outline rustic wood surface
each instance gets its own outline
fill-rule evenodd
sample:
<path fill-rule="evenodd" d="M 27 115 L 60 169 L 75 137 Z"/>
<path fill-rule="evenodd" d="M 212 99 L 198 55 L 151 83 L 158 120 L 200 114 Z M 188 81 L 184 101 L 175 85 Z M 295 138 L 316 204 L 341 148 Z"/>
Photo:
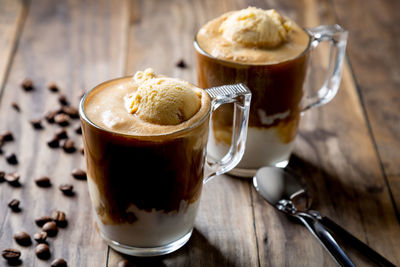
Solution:
<path fill-rule="evenodd" d="M 340 23 L 350 31 L 347 61 L 344 68 L 341 87 L 335 99 L 326 106 L 309 111 L 302 118 L 301 129 L 290 165 L 308 180 L 314 196 L 314 208 L 334 220 L 396 264 L 400 266 L 400 133 L 399 48 L 400 3 L 392 0 L 374 1 L 315 0 L 253 1 L 246 0 L 230 1 L 195 0 L 139 1 L 85 1 L 73 0 L 63 1 L 41 0 L 30 1 L 0 0 L 0 133 L 9 130 L 13 132 L 15 141 L 4 144 L 0 158 L 0 171 L 10 172 L 17 171 L 21 174 L 21 187 L 14 187 L 0 181 L 0 250 L 14 246 L 22 251 L 22 266 L 48 266 L 53 258 L 64 257 L 68 262 L 68 266 L 116 266 L 120 260 L 127 259 L 134 266 L 335 266 L 334 262 L 304 227 L 291 221 L 268 205 L 257 194 L 249 180 L 234 178 L 224 175 L 213 180 L 205 186 L 193 236 L 183 248 L 167 256 L 144 259 L 124 256 L 107 247 L 95 230 L 86 182 L 73 179 L 70 173 L 73 168 L 84 167 L 83 156 L 78 152 L 69 155 L 58 149 L 50 149 L 45 143 L 59 127 L 43 122 L 44 130 L 34 130 L 28 121 L 43 117 L 44 113 L 58 108 L 57 95 L 47 90 L 47 84 L 52 81 L 57 83 L 73 105 L 77 106 L 81 92 L 105 80 L 134 72 L 150 66 L 160 73 L 181 78 L 196 83 L 192 42 L 194 35 L 201 25 L 224 12 L 253 5 L 264 8 L 274 8 L 306 27 L 324 24 Z M 34 246 L 21 247 L 11 238 L 15 232 L 23 230 L 32 235 L 39 231 L 33 220 L 56 209 L 65 211 L 70 224 L 48 241 L 52 255 L 50 260 L 38 260 L 34 253 Z M 317 88 L 323 74 L 320 70 L 326 61 L 324 53 L 317 51 L 312 63 L 311 73 L 315 76 L 308 80 L 309 87 Z M 367 259 L 343 244 L 350 256 L 358 266 L 370 266 Z M 50 176 L 52 183 L 51 188 L 38 188 L 33 179 L 44 175 Z M 75 197 L 66 197 L 58 189 L 59 185 L 67 182 L 74 185 Z M 32 79 L 35 85 L 35 91 L 25 93 L 19 86 L 25 77 Z M 21 211 L 16 214 L 6 206 L 13 197 L 21 200 Z M 13 166 L 6 163 L 5 154 L 14 152 L 18 155 L 19 165 Z M 82 138 L 73 132 L 74 124 L 66 129 L 79 148 Z M 188 69 L 179 69 L 175 65 L 182 58 L 188 65 Z M 18 103 L 22 111 L 17 112 L 11 106 L 12 101 Z M 7 265 L 1 258 L 0 266 Z"/>

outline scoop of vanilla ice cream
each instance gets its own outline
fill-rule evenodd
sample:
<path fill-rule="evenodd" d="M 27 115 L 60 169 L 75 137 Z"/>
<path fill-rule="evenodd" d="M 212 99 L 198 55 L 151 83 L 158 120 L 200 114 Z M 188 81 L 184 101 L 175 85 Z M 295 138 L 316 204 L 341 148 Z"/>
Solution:
<path fill-rule="evenodd" d="M 166 125 L 177 125 L 189 119 L 199 111 L 201 104 L 201 89 L 197 88 L 182 80 L 173 78 L 164 77 L 156 75 L 152 69 L 147 69 L 143 72 L 137 72 L 134 77 L 134 79 L 138 85 L 138 89 L 128 100 L 130 113 L 134 114 L 144 121 L 155 124 Z"/>
<path fill-rule="evenodd" d="M 290 21 L 286 21 L 280 14 L 273 9 L 265 10 L 253 7 L 247 7 L 249 8 L 234 12 L 230 15 L 227 18 L 221 25 L 219 29 L 225 39 L 232 42 L 238 43 L 245 46 L 260 47 L 269 47 L 269 48 L 277 46 L 287 40 L 288 33 L 291 29 Z"/>

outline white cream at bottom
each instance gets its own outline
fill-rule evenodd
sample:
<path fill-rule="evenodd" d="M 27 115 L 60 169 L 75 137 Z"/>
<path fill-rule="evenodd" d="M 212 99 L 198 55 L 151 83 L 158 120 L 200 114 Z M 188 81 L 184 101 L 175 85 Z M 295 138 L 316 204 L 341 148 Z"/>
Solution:
<path fill-rule="evenodd" d="M 251 169 L 257 169 L 264 166 L 274 166 L 278 163 L 288 160 L 294 147 L 294 138 L 291 142 L 287 143 L 282 142 L 282 141 L 274 127 L 266 128 L 249 127 L 248 130 L 245 151 L 242 159 L 236 168 Z M 212 159 L 220 159 L 229 151 L 229 146 L 222 142 L 216 142 L 213 134 L 211 131 L 207 150 Z"/>
<path fill-rule="evenodd" d="M 133 212 L 138 219 L 132 223 L 112 224 L 104 224 L 95 211 L 95 219 L 103 236 L 110 240 L 118 242 L 124 245 L 136 247 L 156 247 L 166 245 L 179 239 L 192 230 L 199 205 L 201 199 L 199 199 L 189 205 L 187 201 L 181 201 L 180 206 L 178 211 L 173 211 L 166 213 L 162 210 L 145 211 L 138 208 L 132 204 L 127 210 L 127 212 Z M 102 204 L 103 202 L 95 184 L 89 176 L 88 183 L 89 191 L 94 207 Z"/>

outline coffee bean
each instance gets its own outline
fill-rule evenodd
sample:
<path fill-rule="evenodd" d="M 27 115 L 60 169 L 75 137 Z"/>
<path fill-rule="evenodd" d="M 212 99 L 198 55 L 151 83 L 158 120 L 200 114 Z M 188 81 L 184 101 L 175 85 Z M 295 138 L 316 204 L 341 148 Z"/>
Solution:
<path fill-rule="evenodd" d="M 80 146 L 79 151 L 83 156 L 84 154 L 84 149 L 85 148 L 81 147 Z"/>
<path fill-rule="evenodd" d="M 79 118 L 79 113 L 78 109 L 75 108 L 71 106 L 65 106 L 61 108 L 63 113 L 68 115 L 72 118 L 74 119 Z"/>
<path fill-rule="evenodd" d="M 47 141 L 47 145 L 51 148 L 58 148 L 60 144 L 59 145 L 59 140 L 56 138 L 55 137 L 51 138 L 51 139 Z"/>
<path fill-rule="evenodd" d="M 13 236 L 15 241 L 20 245 L 23 246 L 28 246 L 32 244 L 31 240 L 30 235 L 25 232 L 21 231 L 22 232 L 18 232 Z"/>
<path fill-rule="evenodd" d="M 73 189 L 73 185 L 69 184 L 63 184 L 59 186 L 59 188 L 62 192 L 63 194 L 67 196 L 71 196 L 74 195 Z"/>
<path fill-rule="evenodd" d="M 66 96 L 67 95 L 61 94 L 58 99 L 59 103 L 64 106 L 68 106 L 69 104 L 69 102 Z"/>
<path fill-rule="evenodd" d="M 35 120 L 31 120 L 30 122 L 33 128 L 38 130 L 43 129 L 43 127 L 41 123 L 41 120 L 39 119 L 33 119 Z"/>
<path fill-rule="evenodd" d="M 2 256 L 8 261 L 15 261 L 19 259 L 21 255 L 21 252 L 17 249 L 11 248 L 7 248 L 2 251 Z"/>
<path fill-rule="evenodd" d="M 5 178 L 5 172 L 4 171 L 0 171 L 0 183 L 4 182 L 5 181 L 4 176 Z"/>
<path fill-rule="evenodd" d="M 56 224 L 59 227 L 63 228 L 67 226 L 68 222 L 66 218 L 66 214 L 64 212 L 57 210 L 53 212 L 51 218 L 52 216 L 52 219 Z"/>
<path fill-rule="evenodd" d="M 35 183 L 40 187 L 49 187 L 51 186 L 51 182 L 49 177 L 45 176 L 41 177 L 40 177 L 36 179 L 35 178 Z"/>
<path fill-rule="evenodd" d="M 49 259 L 51 254 L 50 251 L 49 246 L 47 244 L 41 243 L 42 244 L 38 244 L 35 249 L 35 252 L 38 258 L 41 259 L 45 260 Z"/>
<path fill-rule="evenodd" d="M 1 133 L 1 138 L 4 142 L 13 141 L 14 139 L 13 135 L 11 131 L 8 131 L 4 132 L 2 135 Z"/>
<path fill-rule="evenodd" d="M 17 112 L 20 112 L 20 108 L 18 104 L 16 102 L 12 102 L 11 105 Z"/>
<path fill-rule="evenodd" d="M 46 113 L 45 118 L 47 122 L 51 124 L 55 123 L 55 117 L 57 114 L 57 112 L 55 111 L 50 111 Z"/>
<path fill-rule="evenodd" d="M 9 153 L 11 154 L 7 154 L 6 157 L 7 162 L 12 165 L 16 165 L 18 164 L 18 160 L 16 155 L 13 153 Z"/>
<path fill-rule="evenodd" d="M 35 223 L 40 227 L 44 226 L 44 224 L 48 223 L 46 222 L 51 222 L 52 220 L 53 219 L 49 216 L 43 216 L 35 220 Z"/>
<path fill-rule="evenodd" d="M 66 139 L 63 143 L 63 150 L 67 153 L 72 153 L 76 151 L 75 144 L 75 142 L 74 141 L 70 139 Z"/>
<path fill-rule="evenodd" d="M 176 66 L 179 68 L 183 68 L 181 69 L 187 68 L 187 66 L 186 62 L 182 59 L 180 60 L 176 63 Z"/>
<path fill-rule="evenodd" d="M 18 187 L 19 185 L 20 187 L 20 185 L 19 181 L 20 177 L 19 173 L 15 172 L 14 173 L 10 173 L 6 174 L 4 178 L 5 178 L 5 179 L 10 185 Z"/>
<path fill-rule="evenodd" d="M 120 261 L 119 261 L 117 266 L 120 267 L 133 267 L 133 265 L 126 260 L 122 260 Z"/>
<path fill-rule="evenodd" d="M 11 209 L 11 210 L 15 212 L 19 212 L 20 210 L 20 206 L 19 208 L 20 202 L 18 199 L 12 199 L 8 204 L 8 205 Z"/>
<path fill-rule="evenodd" d="M 45 243 L 47 238 L 47 233 L 45 232 L 41 232 L 39 233 L 35 233 L 33 237 L 34 240 L 38 243 Z"/>
<path fill-rule="evenodd" d="M 87 175 L 85 171 L 81 169 L 76 168 L 76 169 L 73 170 L 72 173 L 71 173 L 74 178 L 80 180 L 85 180 L 87 179 Z"/>
<path fill-rule="evenodd" d="M 67 263 L 64 259 L 60 258 L 58 258 L 51 262 L 51 267 L 67 267 Z"/>
<path fill-rule="evenodd" d="M 55 123 L 56 123 L 61 126 L 64 127 L 69 125 L 69 121 L 70 117 L 66 114 L 60 113 L 62 114 L 59 114 L 55 115 L 54 119 Z"/>
<path fill-rule="evenodd" d="M 82 134 L 82 130 L 81 125 L 78 125 L 75 129 L 75 133 L 80 134 Z"/>
<path fill-rule="evenodd" d="M 48 88 L 50 91 L 55 93 L 59 91 L 59 89 L 57 85 L 55 84 L 57 83 L 52 82 L 48 84 Z"/>
<path fill-rule="evenodd" d="M 53 237 L 53 236 L 57 235 L 58 229 L 56 223 L 52 221 L 48 222 L 47 222 L 43 225 L 42 230 L 42 231 L 46 232 L 49 237 Z"/>
<path fill-rule="evenodd" d="M 68 135 L 66 130 L 64 129 L 60 129 L 58 130 L 57 130 L 55 134 L 55 138 L 59 139 L 57 140 L 68 139 Z"/>
<path fill-rule="evenodd" d="M 27 77 L 22 83 L 21 85 L 22 89 L 28 92 L 28 91 L 32 91 L 34 88 L 34 87 L 33 83 L 31 79 L 27 79 Z"/>

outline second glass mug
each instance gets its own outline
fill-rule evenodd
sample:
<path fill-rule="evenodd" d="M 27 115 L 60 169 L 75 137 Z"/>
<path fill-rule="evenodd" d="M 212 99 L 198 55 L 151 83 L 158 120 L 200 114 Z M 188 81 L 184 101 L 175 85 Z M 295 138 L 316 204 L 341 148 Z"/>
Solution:
<path fill-rule="evenodd" d="M 309 37 L 308 47 L 294 59 L 272 64 L 250 64 L 228 61 L 214 57 L 203 50 L 195 39 L 194 43 L 196 59 L 196 67 L 199 87 L 206 88 L 224 84 L 245 83 L 252 92 L 252 99 L 249 122 L 248 135 L 245 152 L 241 162 L 229 174 L 244 177 L 252 177 L 259 168 L 266 166 L 286 167 L 293 149 L 301 114 L 308 109 L 328 103 L 336 94 L 339 88 L 348 32 L 338 25 L 324 25 L 306 29 L 305 30 Z M 311 51 L 324 41 L 330 42 L 330 55 L 326 80 L 316 94 L 310 97 L 305 95 L 303 91 L 303 86 L 307 71 Z M 232 106 L 226 105 L 213 114 L 209 145 L 208 150 L 211 157 L 218 158 L 229 150 L 230 137 L 232 130 Z"/>
<path fill-rule="evenodd" d="M 153 256 L 166 254 L 175 251 L 185 244 L 191 236 L 198 207 L 203 184 L 212 178 L 233 169 L 243 156 L 246 138 L 251 94 L 246 85 L 240 84 L 210 88 L 206 90 L 210 100 L 208 110 L 198 121 L 182 130 L 160 135 L 138 136 L 120 133 L 105 129 L 91 121 L 85 114 L 85 105 L 97 90 L 131 79 L 131 76 L 105 82 L 92 89 L 82 98 L 79 109 L 81 119 L 88 178 L 89 192 L 95 212 L 95 219 L 102 238 L 113 248 L 122 253 L 137 256 Z M 233 119 L 235 127 L 230 150 L 223 158 L 215 162 L 208 162 L 206 155 L 210 115 L 219 107 L 227 103 L 233 103 L 235 110 Z"/>

